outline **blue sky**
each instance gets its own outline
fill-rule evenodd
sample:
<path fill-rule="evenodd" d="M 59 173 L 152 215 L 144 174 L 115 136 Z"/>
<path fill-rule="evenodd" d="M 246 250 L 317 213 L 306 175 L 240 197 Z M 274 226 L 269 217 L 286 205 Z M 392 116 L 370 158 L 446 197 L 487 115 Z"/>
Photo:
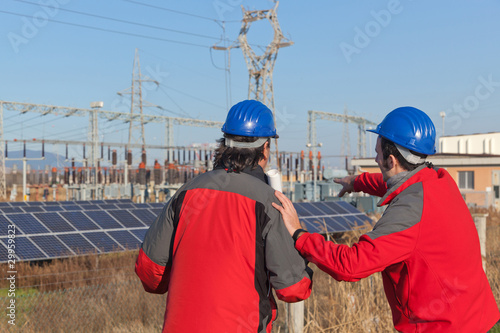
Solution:
<path fill-rule="evenodd" d="M 500 1 L 409 1 L 282 1 L 278 8 L 278 17 L 283 34 L 295 44 L 280 50 L 274 70 L 274 91 L 281 150 L 301 151 L 307 142 L 307 111 L 312 109 L 341 114 L 346 106 L 350 113 L 378 123 L 391 109 L 406 105 L 418 107 L 430 115 L 441 135 L 443 122 L 438 113 L 445 110 L 445 135 L 499 131 L 500 121 Z M 135 49 L 139 52 L 142 72 L 160 80 L 160 88 L 147 85 L 145 99 L 168 110 L 145 109 L 145 113 L 223 121 L 227 112 L 226 95 L 230 92 L 232 104 L 248 97 L 248 71 L 240 49 L 231 49 L 230 86 L 225 84 L 224 51 L 209 50 L 213 44 L 224 45 L 222 25 L 225 27 L 226 45 L 236 40 L 241 26 L 242 7 L 256 10 L 273 8 L 274 2 L 266 0 L 165 1 L 155 0 L 87 0 L 4 0 L 0 9 L 0 100 L 88 108 L 91 101 L 103 101 L 105 110 L 129 112 L 126 101 L 115 93 L 130 87 Z M 88 119 L 76 117 L 67 119 L 30 113 L 22 115 L 4 112 L 4 136 L 6 140 L 39 138 L 86 141 Z M 323 142 L 322 155 L 339 155 L 343 129 L 340 123 L 317 121 L 318 142 Z M 175 145 L 212 142 L 222 134 L 216 129 L 175 126 Z M 101 121 L 100 125 L 101 137 L 108 142 L 128 142 L 128 124 Z M 267 20 L 252 24 L 249 34 L 250 44 L 265 46 L 272 40 L 273 32 Z M 160 144 L 164 143 L 164 125 L 147 124 L 147 143 Z M 357 127 L 349 125 L 351 152 L 356 153 Z M 367 135 L 369 156 L 373 156 L 374 138 Z M 332 166 L 341 165 L 339 158 L 327 160 Z M 78 155 L 82 150 L 73 146 L 71 154 Z M 64 147 L 46 148 L 63 153 Z M 255 46 L 256 54 L 263 53 Z"/>

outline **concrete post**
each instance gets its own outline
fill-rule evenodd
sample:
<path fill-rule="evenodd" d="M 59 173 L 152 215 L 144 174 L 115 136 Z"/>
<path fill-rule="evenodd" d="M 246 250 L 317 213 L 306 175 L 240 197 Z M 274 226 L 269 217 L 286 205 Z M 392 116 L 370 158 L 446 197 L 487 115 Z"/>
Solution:
<path fill-rule="evenodd" d="M 480 248 L 482 260 L 483 268 L 485 272 L 486 270 L 486 219 L 488 215 L 489 214 L 485 214 L 477 213 L 476 214 L 472 214 L 476 228 L 477 229 L 480 242 Z"/>
<path fill-rule="evenodd" d="M 287 303 L 288 309 L 288 314 L 287 323 L 288 333 L 302 333 L 304 325 L 304 301 L 294 303 Z"/>

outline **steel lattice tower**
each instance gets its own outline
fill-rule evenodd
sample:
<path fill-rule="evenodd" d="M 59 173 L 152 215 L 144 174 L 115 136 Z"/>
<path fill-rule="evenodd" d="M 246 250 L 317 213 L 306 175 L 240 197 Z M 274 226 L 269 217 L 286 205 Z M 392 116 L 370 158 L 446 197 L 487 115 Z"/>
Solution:
<path fill-rule="evenodd" d="M 128 141 L 129 145 L 140 143 L 145 146 L 146 145 L 144 129 L 144 118 L 143 107 L 155 107 L 157 106 L 143 100 L 142 89 L 142 82 L 152 82 L 159 86 L 157 81 L 142 75 L 141 72 L 138 49 L 136 49 L 135 53 L 132 78 L 132 83 L 131 87 L 122 92 L 118 92 L 118 95 L 131 94 L 131 99 L 130 114 L 132 119 L 135 115 L 139 114 L 139 122 L 130 121 L 129 130 L 129 137 Z M 140 135 L 138 138 L 137 134 L 140 130 Z"/>
<path fill-rule="evenodd" d="M 273 70 L 276 60 L 279 48 L 290 46 L 293 42 L 284 37 L 279 25 L 276 12 L 279 2 L 278 1 L 273 9 L 248 11 L 242 6 L 243 15 L 242 24 L 238 38 L 239 46 L 243 52 L 249 73 L 249 81 L 248 98 L 252 98 L 260 101 L 266 105 L 274 112 L 273 74 Z M 257 55 L 250 46 L 247 39 L 247 34 L 250 28 L 251 23 L 263 19 L 269 20 L 274 31 L 274 36 L 273 40 L 266 48 L 265 52 L 261 55 Z"/>

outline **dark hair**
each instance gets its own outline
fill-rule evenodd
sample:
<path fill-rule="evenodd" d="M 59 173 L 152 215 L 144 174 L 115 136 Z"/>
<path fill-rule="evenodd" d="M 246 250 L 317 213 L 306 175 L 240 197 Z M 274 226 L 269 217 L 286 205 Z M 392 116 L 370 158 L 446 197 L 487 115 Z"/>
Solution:
<path fill-rule="evenodd" d="M 254 142 L 259 138 L 255 137 L 248 137 L 224 134 L 224 137 L 218 140 L 217 141 L 219 145 L 215 150 L 214 161 L 214 167 L 222 167 L 227 169 L 231 172 L 240 172 L 244 169 L 249 166 L 253 169 L 257 167 L 260 161 L 265 158 L 264 153 L 264 148 L 265 142 L 262 146 L 255 148 L 245 148 L 227 147 L 225 144 L 225 137 L 229 138 L 235 141 L 246 142 Z M 270 143 L 270 138 L 266 142 Z"/>
<path fill-rule="evenodd" d="M 387 160 L 391 154 L 397 159 L 402 168 L 408 171 L 412 171 L 424 163 L 424 162 L 417 164 L 413 164 L 408 162 L 401 154 L 393 142 L 384 138 L 385 137 L 381 137 L 381 147 L 384 161 L 383 162 L 384 167 L 387 167 Z M 411 153 L 420 157 L 425 158 L 428 156 L 423 154 L 410 150 Z"/>

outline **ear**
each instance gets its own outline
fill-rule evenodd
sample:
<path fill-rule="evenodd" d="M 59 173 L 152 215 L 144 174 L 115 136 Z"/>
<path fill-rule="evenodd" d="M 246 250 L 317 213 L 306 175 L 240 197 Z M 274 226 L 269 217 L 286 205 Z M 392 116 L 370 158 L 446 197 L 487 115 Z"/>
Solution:
<path fill-rule="evenodd" d="M 395 156 L 391 154 L 387 160 L 387 165 L 389 169 L 390 170 L 397 166 L 399 166 L 399 162 L 398 161 L 396 157 L 395 159 Z"/>
<path fill-rule="evenodd" d="M 269 143 L 267 140 L 264 145 L 264 148 L 263 153 L 265 157 L 266 161 L 269 158 L 270 152 L 268 149 L 269 147 Z"/>

